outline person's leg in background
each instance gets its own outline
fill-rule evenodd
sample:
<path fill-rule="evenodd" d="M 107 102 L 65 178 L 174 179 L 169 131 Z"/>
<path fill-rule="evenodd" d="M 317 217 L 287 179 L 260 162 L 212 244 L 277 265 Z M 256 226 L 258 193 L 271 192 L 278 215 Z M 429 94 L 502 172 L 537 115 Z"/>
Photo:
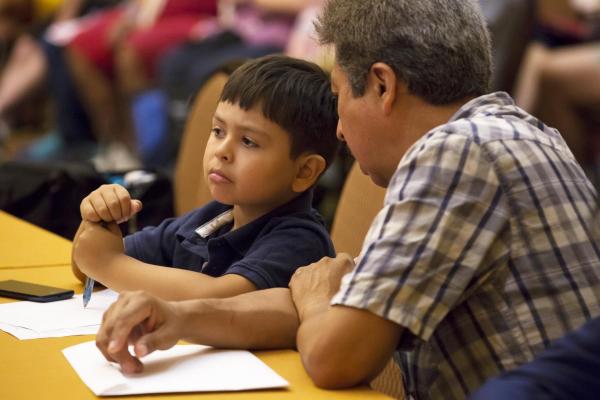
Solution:
<path fill-rule="evenodd" d="M 569 47 L 555 50 L 546 57 L 545 61 L 540 67 L 540 78 L 538 100 L 532 113 L 550 125 L 555 127 L 561 132 L 575 156 L 583 164 L 590 164 L 591 136 L 590 123 L 587 119 L 586 110 L 600 110 L 600 43 Z"/>
<path fill-rule="evenodd" d="M 89 117 L 94 134 L 100 144 L 100 155 L 110 156 L 110 152 L 128 153 L 125 161 L 121 167 L 126 168 L 138 166 L 138 162 L 132 154 L 135 148 L 135 143 L 129 129 L 127 110 L 122 98 L 117 91 L 114 82 L 115 76 L 113 46 L 110 36 L 113 29 L 123 15 L 123 9 L 118 8 L 105 11 L 97 15 L 91 24 L 71 41 L 65 51 L 65 59 L 74 83 L 85 110 Z"/>
<path fill-rule="evenodd" d="M 9 133 L 6 119 L 10 110 L 19 104 L 36 90 L 42 86 L 45 80 L 47 64 L 43 52 L 35 39 L 29 35 L 21 35 L 16 42 L 9 58 L 0 76 L 0 140 L 6 138 Z"/>
<path fill-rule="evenodd" d="M 478 0 L 490 31 L 493 45 L 492 52 L 494 68 L 492 83 L 492 89 L 496 91 L 500 90 L 512 93 L 519 68 L 524 55 L 533 33 L 535 9 L 535 1 L 531 0 Z"/>
<path fill-rule="evenodd" d="M 166 98 L 163 92 L 157 88 L 155 71 L 157 63 L 166 52 L 188 38 L 191 30 L 203 17 L 195 14 L 187 15 L 172 15 L 160 18 L 149 29 L 145 29 L 134 32 L 116 48 L 114 69 L 118 92 L 125 104 L 129 129 L 133 134 L 138 153 L 146 166 L 160 167 L 169 162 L 169 155 L 165 148 L 168 132 L 168 108 Z"/>

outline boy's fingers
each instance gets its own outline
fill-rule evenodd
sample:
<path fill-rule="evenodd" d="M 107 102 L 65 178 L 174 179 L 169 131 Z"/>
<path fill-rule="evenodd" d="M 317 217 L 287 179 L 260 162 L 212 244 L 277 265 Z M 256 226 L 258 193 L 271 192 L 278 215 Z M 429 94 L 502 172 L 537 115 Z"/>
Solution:
<path fill-rule="evenodd" d="M 118 220 L 125 220 L 129 218 L 131 213 L 131 200 L 129 192 L 123 187 L 119 185 L 113 185 L 113 192 L 118 200 L 120 206 L 121 214 L 121 218 Z"/>
<path fill-rule="evenodd" d="M 99 217 L 102 221 L 109 222 L 113 220 L 110 212 L 102 196 L 90 196 L 89 201 L 95 212 Z"/>
<path fill-rule="evenodd" d="M 106 205 L 107 209 L 110 214 L 110 221 L 119 221 L 122 217 L 122 213 L 120 201 L 115 192 L 113 188 L 108 188 L 108 190 L 104 190 L 100 192 L 100 195 Z"/>
<path fill-rule="evenodd" d="M 103 227 L 109 231 L 115 234 L 122 235 L 121 231 L 118 225 L 118 223 L 113 221 L 113 222 L 106 224 Z"/>
<path fill-rule="evenodd" d="M 82 202 L 80 206 L 80 211 L 82 220 L 85 220 L 93 222 L 99 222 L 101 219 L 99 215 L 96 212 L 91 204 L 90 200 L 86 197 Z"/>
<path fill-rule="evenodd" d="M 141 201 L 139 200 L 132 200 L 131 203 L 131 215 L 133 215 L 141 211 L 143 207 L 143 205 Z"/>

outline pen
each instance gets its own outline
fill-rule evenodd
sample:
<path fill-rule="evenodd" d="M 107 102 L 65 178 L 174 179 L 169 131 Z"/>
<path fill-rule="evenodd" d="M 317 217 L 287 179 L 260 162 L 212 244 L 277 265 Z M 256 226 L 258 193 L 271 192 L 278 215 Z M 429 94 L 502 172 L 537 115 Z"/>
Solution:
<path fill-rule="evenodd" d="M 86 307 L 89 302 L 91 298 L 92 292 L 94 285 L 95 282 L 93 278 L 87 277 L 86 276 L 86 280 L 83 295 L 83 305 L 85 309 Z"/>

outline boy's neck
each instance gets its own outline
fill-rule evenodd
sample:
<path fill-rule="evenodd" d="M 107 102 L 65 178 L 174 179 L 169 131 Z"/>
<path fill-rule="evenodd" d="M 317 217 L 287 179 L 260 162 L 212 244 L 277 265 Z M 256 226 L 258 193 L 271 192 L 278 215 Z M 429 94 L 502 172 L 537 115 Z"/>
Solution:
<path fill-rule="evenodd" d="M 259 206 L 233 205 L 233 224 L 232 231 L 238 229 L 270 212 L 279 207 L 291 201 L 303 193 L 292 193 L 278 202 L 269 205 Z"/>

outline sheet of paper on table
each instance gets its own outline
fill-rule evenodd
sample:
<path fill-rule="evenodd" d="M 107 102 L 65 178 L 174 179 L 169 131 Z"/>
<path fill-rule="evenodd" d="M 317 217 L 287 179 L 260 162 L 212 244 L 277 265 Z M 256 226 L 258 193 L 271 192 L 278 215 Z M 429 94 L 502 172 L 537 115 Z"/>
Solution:
<path fill-rule="evenodd" d="M 94 341 L 83 343 L 64 349 L 63 353 L 84 383 L 98 396 L 107 396 L 160 393 L 219 391 L 232 391 L 283 388 L 288 386 L 288 382 L 281 377 L 250 352 L 237 350 L 222 350 L 200 345 L 178 345 L 166 351 L 156 351 L 143 358 L 144 372 L 134 375 L 124 375 L 117 364 L 108 362 L 96 347 Z"/>
<path fill-rule="evenodd" d="M 83 307 L 82 295 L 75 295 L 71 299 L 47 303 L 39 303 L 27 301 L 19 301 L 10 303 L 0 304 L 0 329 L 20 339 L 30 339 L 81 335 L 97 333 L 100 326 L 103 313 L 117 298 L 118 294 L 111 290 L 103 290 L 94 293 L 87 307 Z"/>

